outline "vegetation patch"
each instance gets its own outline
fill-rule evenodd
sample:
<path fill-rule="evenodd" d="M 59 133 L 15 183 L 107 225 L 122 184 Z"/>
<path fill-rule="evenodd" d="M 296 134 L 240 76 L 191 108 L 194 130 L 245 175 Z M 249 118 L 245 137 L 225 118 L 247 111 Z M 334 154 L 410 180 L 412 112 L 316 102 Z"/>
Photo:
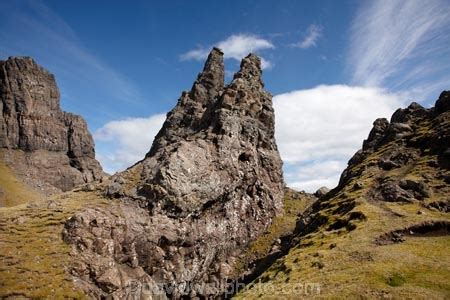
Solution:
<path fill-rule="evenodd" d="M 72 280 L 65 271 L 71 263 L 69 253 L 71 248 L 62 241 L 61 234 L 64 222 L 77 211 L 86 207 L 110 205 L 102 196 L 93 192 L 88 193 L 79 191 L 56 196 L 50 199 L 8 208 L 0 208 L 0 246 L 1 250 L 0 257 L 0 298 L 14 297 L 36 299 L 45 299 L 50 298 L 57 299 L 70 298 L 75 299 L 86 298 L 82 292 L 74 288 Z"/>
<path fill-rule="evenodd" d="M 292 234 L 296 226 L 296 222 L 298 218 L 316 199 L 316 198 L 308 194 L 294 191 L 290 189 L 286 189 L 283 203 L 284 205 L 284 213 L 281 215 L 274 218 L 271 225 L 268 228 L 260 237 L 251 244 L 249 250 L 246 254 L 237 264 L 236 273 L 241 274 L 246 270 L 251 263 L 260 260 L 269 255 L 269 254 L 274 247 L 274 243 L 281 242 L 282 238 Z"/>
<path fill-rule="evenodd" d="M 406 280 L 401 274 L 395 273 L 393 275 L 389 276 L 386 280 L 386 282 L 389 286 L 396 287 L 403 285 L 406 281 Z"/>

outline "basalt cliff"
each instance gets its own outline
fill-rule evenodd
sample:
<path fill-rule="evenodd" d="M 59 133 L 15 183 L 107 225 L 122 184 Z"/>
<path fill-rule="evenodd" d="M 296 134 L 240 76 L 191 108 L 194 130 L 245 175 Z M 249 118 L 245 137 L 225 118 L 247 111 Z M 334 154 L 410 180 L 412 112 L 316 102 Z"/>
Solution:
<path fill-rule="evenodd" d="M 37 193 L 52 194 L 69 190 L 77 185 L 93 181 L 100 178 L 103 174 L 101 167 L 95 157 L 94 145 L 93 140 L 82 117 L 62 111 L 60 107 L 60 95 L 53 75 L 38 65 L 30 57 L 11 57 L 5 61 L 0 61 L 0 161 L 8 167 Z"/>

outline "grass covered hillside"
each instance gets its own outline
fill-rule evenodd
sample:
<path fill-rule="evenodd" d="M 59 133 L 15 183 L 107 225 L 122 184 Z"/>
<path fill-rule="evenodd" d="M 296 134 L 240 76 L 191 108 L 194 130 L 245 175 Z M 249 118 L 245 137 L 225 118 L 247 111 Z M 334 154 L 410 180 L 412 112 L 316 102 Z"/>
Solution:
<path fill-rule="evenodd" d="M 329 298 L 338 297 L 446 299 L 450 297 L 450 234 L 450 216 L 449 212 L 450 192 L 450 92 L 443 92 L 433 109 L 427 110 L 414 103 L 406 109 L 399 110 L 393 115 L 390 123 L 385 120 L 377 120 L 362 149 L 350 160 L 349 165 L 342 175 L 339 186 L 317 201 L 298 221 L 295 235 L 291 241 L 290 248 L 261 275 L 236 296 L 237 300 L 258 298 L 277 299 L 282 295 L 289 299 L 307 296 Z"/>

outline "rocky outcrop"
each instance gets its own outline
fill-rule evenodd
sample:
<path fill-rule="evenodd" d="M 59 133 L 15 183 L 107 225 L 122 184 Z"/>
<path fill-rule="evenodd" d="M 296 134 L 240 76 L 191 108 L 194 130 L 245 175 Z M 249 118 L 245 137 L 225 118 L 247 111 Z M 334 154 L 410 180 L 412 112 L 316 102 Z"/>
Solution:
<path fill-rule="evenodd" d="M 79 184 L 92 181 L 101 177 L 103 173 L 100 164 L 96 161 L 93 140 L 82 117 L 62 111 L 60 107 L 60 96 L 54 76 L 38 65 L 30 57 L 10 57 L 7 61 L 0 61 L 0 148 L 20 151 L 12 154 L 7 150 L 3 159 L 9 161 L 9 165 L 24 176 L 34 177 L 63 191 L 68 190 Z"/>
<path fill-rule="evenodd" d="M 444 170 L 450 170 L 449 158 L 450 150 L 450 128 L 448 128 L 448 122 L 450 106 L 450 91 L 443 91 L 436 102 L 435 107 L 427 109 L 414 102 L 404 109 L 398 109 L 392 116 L 390 122 L 385 119 L 377 119 L 367 139 L 363 142 L 363 146 L 349 161 L 348 166 L 342 174 L 339 185 L 337 189 L 339 190 L 352 179 L 359 176 L 364 169 L 375 163 L 382 170 L 387 171 L 403 167 L 417 160 L 421 157 L 427 155 L 434 155 L 438 158 L 434 165 Z M 390 182 L 380 185 L 385 187 L 389 190 L 398 190 L 394 193 L 387 192 L 391 195 L 398 193 L 407 195 L 398 189 L 399 182 L 396 183 L 394 188 Z M 377 151 L 381 154 L 377 156 L 377 160 L 373 160 L 368 164 L 364 164 L 364 168 L 359 167 L 363 161 L 367 159 Z M 382 148 L 389 144 L 395 144 L 396 146 L 380 152 Z"/>
<path fill-rule="evenodd" d="M 105 188 L 107 196 L 120 199 L 120 208 L 91 209 L 78 213 L 67 222 L 63 234 L 66 241 L 73 245 L 73 254 L 78 262 L 72 269 L 72 273 L 90 294 L 97 297 L 109 295 L 119 298 L 129 294 L 132 288 L 142 294 L 146 287 L 151 287 L 152 293 L 175 298 L 186 296 L 212 296 L 222 294 L 228 283 L 240 275 L 234 273 L 235 263 L 251 242 L 261 235 L 270 224 L 273 217 L 282 211 L 283 186 L 282 164 L 274 138 L 274 113 L 270 94 L 265 90 L 261 77 L 261 60 L 252 53 L 242 60 L 240 68 L 229 85 L 224 86 L 223 53 L 215 47 L 210 54 L 203 69 L 189 92 L 183 92 L 174 109 L 167 114 L 167 119 L 144 160 L 124 172 L 113 177 Z"/>

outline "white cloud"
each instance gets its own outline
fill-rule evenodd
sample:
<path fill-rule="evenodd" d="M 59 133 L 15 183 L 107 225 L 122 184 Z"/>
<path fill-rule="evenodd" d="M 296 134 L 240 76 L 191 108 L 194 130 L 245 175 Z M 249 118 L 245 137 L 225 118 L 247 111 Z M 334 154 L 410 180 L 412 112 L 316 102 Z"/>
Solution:
<path fill-rule="evenodd" d="M 261 68 L 264 69 L 270 69 L 275 65 L 272 62 L 267 60 L 262 57 L 261 58 Z"/>
<path fill-rule="evenodd" d="M 290 187 L 299 190 L 305 190 L 309 192 L 314 192 L 319 188 L 323 186 L 330 188 L 335 187 L 342 171 L 346 168 L 346 160 L 329 160 L 319 161 L 314 161 L 307 163 L 294 164 L 286 168 L 285 174 L 285 179 Z"/>
<path fill-rule="evenodd" d="M 358 85 L 387 87 L 393 90 L 408 90 L 412 87 L 429 91 L 434 97 L 446 86 L 442 85 L 432 92 L 426 87 L 434 82 L 445 79 L 444 83 L 448 86 L 450 82 L 448 75 L 450 71 L 450 40 L 448 29 L 450 25 L 450 6 L 446 0 L 434 0 L 424 1 L 412 0 L 408 1 L 398 0 L 388 1 L 369 1 L 362 4 L 352 24 L 350 52 L 348 59 L 348 64 L 353 75 L 353 82 Z"/>
<path fill-rule="evenodd" d="M 154 138 L 160 129 L 166 117 L 166 114 L 159 114 L 144 118 L 129 118 L 122 120 L 118 120 L 109 122 L 95 132 L 94 136 L 96 143 L 97 156 L 103 167 L 106 172 L 111 173 L 123 170 L 144 158 L 145 154 L 149 151 Z"/>
<path fill-rule="evenodd" d="M 276 119 L 276 137 L 281 156 L 285 164 L 287 184 L 308 191 L 313 191 L 323 185 L 330 187 L 336 186 L 340 175 L 348 160 L 361 146 L 363 141 L 367 136 L 375 119 L 381 117 L 389 118 L 395 110 L 403 105 L 401 97 L 377 88 L 354 87 L 343 85 L 322 85 L 311 89 L 295 91 L 275 96 L 273 100 Z"/>
<path fill-rule="evenodd" d="M 276 48 L 270 41 L 265 39 L 258 37 L 254 35 L 242 34 L 238 34 L 236 35 L 232 35 L 226 39 L 222 41 L 216 43 L 213 45 L 219 48 L 224 52 L 224 58 L 229 59 L 234 59 L 239 61 L 250 53 L 268 49 Z M 201 61 L 205 59 L 208 55 L 212 47 L 202 47 L 188 51 L 180 56 L 180 60 L 197 60 Z M 262 68 L 269 68 L 273 65 L 267 60 L 262 58 Z"/>
<path fill-rule="evenodd" d="M 198 49 L 194 49 L 187 52 L 181 55 L 180 58 L 181 61 L 193 60 L 197 60 L 201 61 L 205 59 L 208 55 L 210 50 L 210 48 L 200 48 Z"/>
<path fill-rule="evenodd" d="M 306 35 L 303 40 L 298 43 L 292 45 L 295 47 L 302 48 L 300 49 L 305 49 L 316 46 L 319 39 L 322 35 L 322 31 L 323 29 L 322 27 L 318 25 L 313 24 L 309 26 L 307 30 Z"/>

